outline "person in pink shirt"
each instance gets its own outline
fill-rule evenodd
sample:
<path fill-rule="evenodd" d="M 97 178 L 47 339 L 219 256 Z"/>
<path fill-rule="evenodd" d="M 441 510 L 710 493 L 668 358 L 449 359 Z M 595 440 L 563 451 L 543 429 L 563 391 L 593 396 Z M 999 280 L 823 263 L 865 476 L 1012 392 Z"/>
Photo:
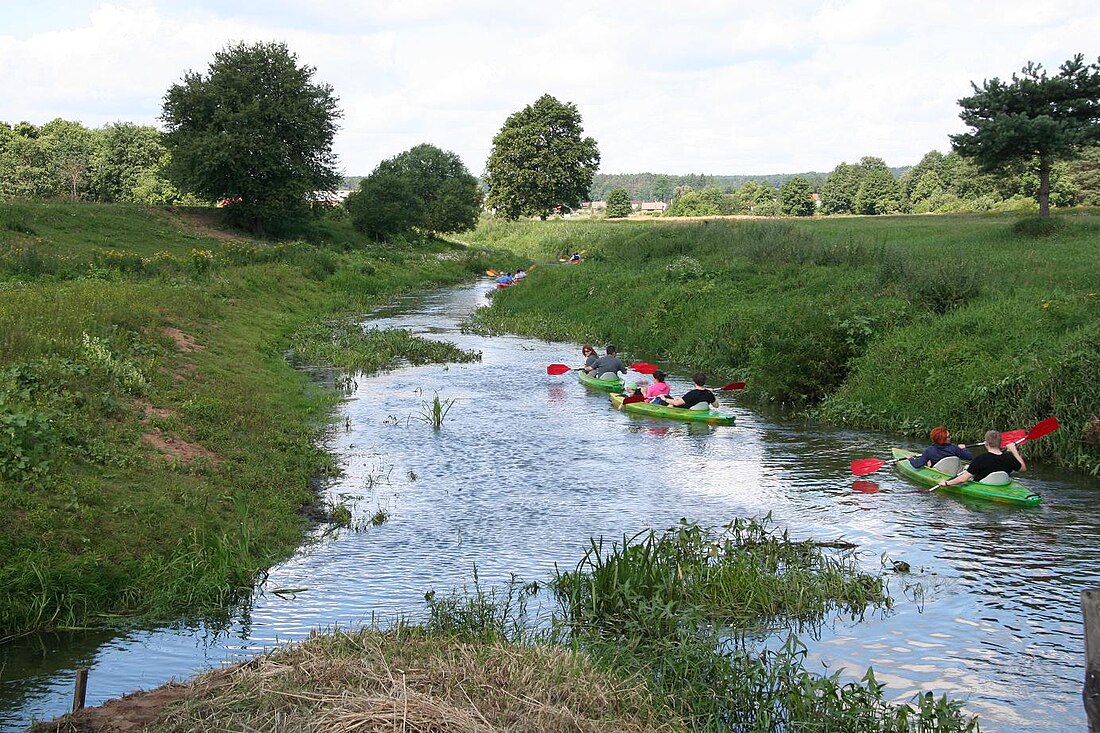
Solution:
<path fill-rule="evenodd" d="M 666 374 L 660 370 L 653 371 L 654 382 L 646 388 L 645 397 L 647 401 L 659 404 L 663 404 L 659 397 L 670 395 L 670 388 L 666 381 Z"/>

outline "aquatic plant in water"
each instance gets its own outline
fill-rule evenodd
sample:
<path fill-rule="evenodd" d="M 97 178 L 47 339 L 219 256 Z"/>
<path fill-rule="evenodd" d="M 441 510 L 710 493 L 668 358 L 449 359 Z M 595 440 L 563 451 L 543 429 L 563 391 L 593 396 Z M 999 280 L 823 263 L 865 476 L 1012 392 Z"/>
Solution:
<path fill-rule="evenodd" d="M 444 421 L 456 401 L 455 399 L 441 400 L 437 392 L 432 401 L 423 403 L 417 416 L 418 420 L 430 425 L 437 430 L 441 428 Z"/>

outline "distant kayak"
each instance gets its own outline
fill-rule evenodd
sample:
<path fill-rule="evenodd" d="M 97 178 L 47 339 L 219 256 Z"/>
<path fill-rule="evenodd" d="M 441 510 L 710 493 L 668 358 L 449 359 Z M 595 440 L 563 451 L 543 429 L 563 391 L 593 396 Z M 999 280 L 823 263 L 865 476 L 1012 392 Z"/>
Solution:
<path fill-rule="evenodd" d="M 583 371 L 579 371 L 577 374 L 579 381 L 586 386 L 596 389 L 611 391 L 621 391 L 624 387 L 623 379 L 607 380 L 598 379 Z"/>
<path fill-rule="evenodd" d="M 950 493 L 975 498 L 1023 506 L 1038 506 L 1043 499 L 1025 486 L 1012 480 L 1005 484 L 993 484 L 971 481 L 956 485 L 942 486 L 935 491 Z M 893 448 L 892 452 L 895 462 L 895 468 L 902 476 L 929 487 L 934 486 L 943 480 L 954 477 L 929 467 L 914 468 L 907 459 L 919 454 L 898 448 Z"/>
<path fill-rule="evenodd" d="M 610 394 L 610 400 L 613 407 L 633 414 L 670 419 L 689 422 L 700 422 L 713 425 L 734 425 L 735 415 L 711 409 L 707 410 L 700 410 L 671 407 L 642 401 L 624 404 L 625 396 L 621 394 Z"/>

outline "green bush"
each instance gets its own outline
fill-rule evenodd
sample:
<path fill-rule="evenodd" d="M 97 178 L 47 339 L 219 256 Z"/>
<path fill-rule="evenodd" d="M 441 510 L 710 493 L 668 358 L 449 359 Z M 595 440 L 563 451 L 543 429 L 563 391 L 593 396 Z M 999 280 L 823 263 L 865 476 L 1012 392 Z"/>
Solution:
<path fill-rule="evenodd" d="M 34 404 L 31 389 L 17 383 L 12 369 L 0 373 L 0 477 L 17 482 L 25 481 L 44 476 L 50 470 L 50 459 L 59 442 L 52 421 L 51 413 Z"/>
<path fill-rule="evenodd" d="M 915 291 L 919 302 L 934 313 L 942 314 L 966 304 L 979 296 L 981 292 L 981 288 L 977 272 L 970 268 L 953 264 L 940 264 L 922 272 L 917 281 Z"/>
<path fill-rule="evenodd" d="M 1017 220 L 1012 227 L 1012 231 L 1019 236 L 1034 238 L 1040 238 L 1050 236 L 1056 233 L 1062 228 L 1062 224 L 1061 220 L 1049 217 L 1043 218 L 1037 217 L 1027 217 Z"/>

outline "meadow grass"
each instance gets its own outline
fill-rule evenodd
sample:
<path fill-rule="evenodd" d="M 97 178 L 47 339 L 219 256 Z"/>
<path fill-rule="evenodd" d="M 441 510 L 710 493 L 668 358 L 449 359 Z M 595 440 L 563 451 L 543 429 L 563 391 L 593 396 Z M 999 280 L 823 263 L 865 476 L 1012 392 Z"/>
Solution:
<path fill-rule="evenodd" d="M 336 469 L 321 447 L 337 396 L 288 364 L 286 352 L 294 344 L 308 361 L 370 371 L 404 361 L 419 363 L 475 358 L 450 346 L 413 338 L 401 332 L 365 334 L 344 316 L 377 306 L 396 294 L 458 282 L 484 270 L 492 254 L 434 240 L 345 251 L 353 236 L 341 221 L 325 225 L 344 234 L 339 244 L 229 240 L 185 229 L 173 212 L 107 205 L 0 204 L 0 510 L 9 519 L 1 525 L 0 635 L 34 629 L 93 625 L 125 613 L 167 618 L 218 608 L 250 591 L 255 575 L 296 548 L 306 523 L 299 510 L 316 499 L 315 482 Z M 4 266 L 4 254 L 16 250 L 64 258 L 65 267 L 51 272 Z M 334 332 L 348 334 L 344 342 L 332 343 Z"/>
<path fill-rule="evenodd" d="M 502 291 L 473 319 L 472 328 L 579 342 L 613 342 L 632 356 L 688 372 L 702 369 L 715 384 L 734 379 L 748 382 L 747 397 L 805 411 L 836 423 L 923 436 L 936 424 L 948 424 L 955 434 L 977 442 L 988 428 L 1025 428 L 1056 414 L 1064 428 L 1029 446 L 1029 454 L 1094 473 L 1100 472 L 1100 450 L 1082 438 L 1092 416 L 1100 410 L 1100 381 L 1094 377 L 1100 358 L 1100 220 L 1089 212 L 1062 215 L 1052 229 L 1022 226 L 1010 215 L 970 215 L 818 218 L 810 220 L 776 220 L 483 222 L 469 241 L 504 248 L 542 263 L 523 286 Z M 587 249 L 582 265 L 558 266 L 559 255 Z"/>

